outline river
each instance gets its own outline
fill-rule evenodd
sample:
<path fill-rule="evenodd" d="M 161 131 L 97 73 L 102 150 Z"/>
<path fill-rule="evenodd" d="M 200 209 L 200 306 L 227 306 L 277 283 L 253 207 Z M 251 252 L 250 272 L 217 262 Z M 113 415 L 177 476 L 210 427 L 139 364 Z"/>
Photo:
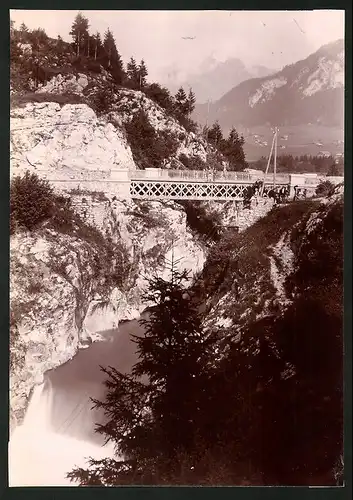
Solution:
<path fill-rule="evenodd" d="M 136 320 L 121 323 L 118 329 L 100 332 L 105 341 L 92 343 L 88 348 L 80 350 L 70 361 L 46 373 L 44 383 L 34 389 L 24 420 L 23 424 L 15 429 L 9 445 L 9 486 L 75 486 L 64 477 L 75 465 L 85 467 L 86 457 L 91 456 L 98 459 L 113 455 L 113 447 L 109 444 L 103 447 L 103 437 L 94 432 L 95 424 L 103 421 L 103 413 L 92 409 L 91 397 L 101 400 L 105 397 L 105 387 L 103 383 L 107 376 L 100 371 L 100 366 L 112 366 L 125 373 L 129 373 L 137 359 L 136 346 L 130 339 L 130 334 L 141 335 L 143 329 Z"/>

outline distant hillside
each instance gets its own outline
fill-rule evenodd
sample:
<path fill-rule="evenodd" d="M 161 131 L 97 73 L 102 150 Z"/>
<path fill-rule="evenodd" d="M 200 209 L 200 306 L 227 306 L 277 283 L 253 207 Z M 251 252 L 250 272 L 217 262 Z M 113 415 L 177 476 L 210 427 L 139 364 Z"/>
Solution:
<path fill-rule="evenodd" d="M 199 69 L 192 74 L 178 78 L 178 74 L 175 71 L 170 73 L 169 78 L 165 79 L 164 83 L 171 92 L 176 92 L 181 85 L 185 88 L 192 87 L 198 103 L 205 103 L 205 102 L 219 99 L 223 95 L 235 86 L 246 80 L 256 77 L 264 77 L 274 72 L 274 69 L 270 69 L 263 66 L 257 66 L 247 67 L 239 58 L 230 58 L 223 62 L 218 61 L 214 58 L 210 58 L 205 60 Z"/>
<path fill-rule="evenodd" d="M 251 127 L 265 125 L 273 125 L 286 126 L 310 124 L 318 124 L 328 126 L 343 126 L 344 96 L 344 43 L 342 39 L 324 46 L 304 60 L 288 66 L 273 75 L 261 78 L 254 78 L 241 83 L 227 93 L 220 99 L 211 105 L 208 113 L 206 104 L 196 106 L 194 116 L 199 123 L 204 124 L 207 118 L 209 123 L 218 120 L 223 130 L 227 130 L 231 127 Z"/>

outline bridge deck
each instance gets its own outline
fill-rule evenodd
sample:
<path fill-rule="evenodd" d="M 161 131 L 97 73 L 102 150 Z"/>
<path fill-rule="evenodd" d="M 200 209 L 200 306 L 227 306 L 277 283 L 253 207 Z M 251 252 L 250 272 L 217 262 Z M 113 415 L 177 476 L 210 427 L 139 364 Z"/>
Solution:
<path fill-rule="evenodd" d="M 157 181 L 159 180 L 170 181 L 210 182 L 225 182 L 234 184 L 243 183 L 253 183 L 257 180 L 263 180 L 267 183 L 273 183 L 273 174 L 269 175 L 264 179 L 264 175 L 260 176 L 256 174 L 246 172 L 224 171 L 217 171 L 213 172 L 205 170 L 198 171 L 196 170 L 179 170 L 165 169 L 149 168 L 151 169 L 130 171 L 129 176 L 130 180 L 149 180 Z M 276 177 L 276 184 L 286 184 L 290 182 L 290 178 L 289 174 L 278 174 Z"/>
<path fill-rule="evenodd" d="M 274 182 L 273 174 L 265 176 L 248 172 L 221 172 L 157 169 L 136 170 L 132 171 L 120 169 L 115 167 L 96 170 L 73 165 L 57 171 L 54 179 L 53 171 L 38 170 L 39 174 L 45 177 L 50 182 L 67 192 L 74 190 L 98 191 L 113 195 L 121 199 L 163 199 L 180 200 L 184 199 L 205 200 L 241 200 L 247 187 L 254 184 L 258 180 L 263 180 L 266 186 L 272 186 Z M 276 176 L 276 186 L 290 186 L 292 194 L 294 186 L 307 189 L 309 197 L 313 192 L 321 179 L 315 174 L 280 174 Z"/>

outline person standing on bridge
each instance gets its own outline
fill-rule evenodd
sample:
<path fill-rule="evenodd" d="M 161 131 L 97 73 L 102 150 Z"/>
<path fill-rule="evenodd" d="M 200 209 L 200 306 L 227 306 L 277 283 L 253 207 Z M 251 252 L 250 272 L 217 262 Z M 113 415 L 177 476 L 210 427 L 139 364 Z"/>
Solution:
<path fill-rule="evenodd" d="M 225 181 L 226 179 L 227 167 L 225 162 L 223 162 L 223 177 Z"/>

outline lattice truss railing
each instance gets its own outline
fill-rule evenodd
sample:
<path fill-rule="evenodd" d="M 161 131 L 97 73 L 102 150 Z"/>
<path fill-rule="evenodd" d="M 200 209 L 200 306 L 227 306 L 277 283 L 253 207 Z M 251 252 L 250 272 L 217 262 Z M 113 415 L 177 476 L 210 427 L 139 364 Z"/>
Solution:
<path fill-rule="evenodd" d="M 180 199 L 232 199 L 234 200 L 243 198 L 243 193 L 247 186 L 252 185 L 243 183 L 239 184 L 231 183 L 205 183 L 167 182 L 145 181 L 132 181 L 130 187 L 130 194 L 132 198 L 142 198 L 146 199 L 157 198 Z"/>

